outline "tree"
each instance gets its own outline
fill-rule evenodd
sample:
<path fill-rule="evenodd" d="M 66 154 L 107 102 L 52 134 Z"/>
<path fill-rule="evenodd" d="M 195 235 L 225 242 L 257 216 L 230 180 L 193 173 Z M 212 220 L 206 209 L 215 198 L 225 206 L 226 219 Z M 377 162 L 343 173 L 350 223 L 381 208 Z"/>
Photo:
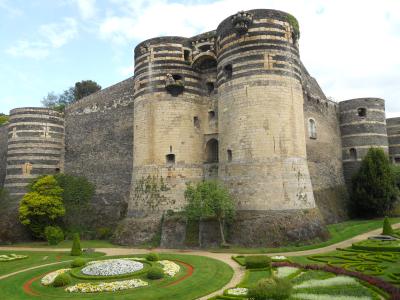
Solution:
<path fill-rule="evenodd" d="M 42 102 L 43 106 L 51 108 L 60 111 L 64 111 L 66 105 L 76 102 L 80 99 L 100 90 L 101 90 L 101 86 L 94 81 L 90 80 L 85 80 L 78 82 L 76 82 L 74 86 L 64 90 L 61 94 L 57 94 L 53 91 L 48 93 L 46 97 L 43 98 L 41 102 Z"/>
<path fill-rule="evenodd" d="M 0 113 L 0 126 L 8 122 L 9 118 L 10 117 L 4 114 Z"/>
<path fill-rule="evenodd" d="M 95 190 L 94 185 L 88 181 L 85 177 L 69 175 L 65 174 L 58 174 L 54 176 L 57 182 L 63 190 L 61 197 L 65 208 L 66 212 L 63 218 L 64 223 L 66 228 L 70 230 L 82 230 L 85 225 L 86 218 L 77 218 L 76 216 L 80 214 L 80 212 L 88 210 L 91 199 L 92 200 Z"/>
<path fill-rule="evenodd" d="M 73 242 L 71 250 L 71 256 L 79 256 L 83 253 L 82 252 L 80 241 L 80 237 L 78 233 L 75 233 L 73 236 Z"/>
<path fill-rule="evenodd" d="M 365 217 L 383 216 L 392 210 L 398 194 L 398 190 L 396 183 L 395 176 L 390 165 L 389 159 L 382 149 L 378 148 L 370 148 L 367 154 L 362 161 L 360 168 L 356 174 L 352 177 L 352 183 L 351 204 L 354 213 Z"/>
<path fill-rule="evenodd" d="M 388 217 L 385 217 L 384 219 L 382 235 L 388 235 L 390 236 L 394 234 L 394 231 L 391 225 L 390 221 Z"/>
<path fill-rule="evenodd" d="M 55 225 L 58 219 L 66 213 L 63 205 L 61 196 L 63 191 L 53 176 L 49 175 L 42 177 L 34 183 L 29 186 L 29 192 L 24 195 L 19 207 L 19 218 L 22 224 L 29 227 L 35 237 L 44 238 L 44 231 L 45 227 Z"/>
<path fill-rule="evenodd" d="M 224 229 L 224 225 L 225 221 L 229 220 L 234 216 L 235 210 L 233 200 L 226 189 L 226 188 L 216 181 L 203 181 L 194 186 L 189 183 L 185 191 L 185 198 L 187 202 L 185 209 L 186 216 L 191 220 L 200 220 L 203 218 L 213 217 L 217 219 L 219 226 L 221 236 L 222 244 L 226 244 Z"/>
<path fill-rule="evenodd" d="M 95 82 L 91 80 L 83 80 L 83 81 L 75 83 L 74 94 L 74 101 L 77 101 L 87 96 L 100 90 L 101 90 L 101 86 L 99 85 Z"/>

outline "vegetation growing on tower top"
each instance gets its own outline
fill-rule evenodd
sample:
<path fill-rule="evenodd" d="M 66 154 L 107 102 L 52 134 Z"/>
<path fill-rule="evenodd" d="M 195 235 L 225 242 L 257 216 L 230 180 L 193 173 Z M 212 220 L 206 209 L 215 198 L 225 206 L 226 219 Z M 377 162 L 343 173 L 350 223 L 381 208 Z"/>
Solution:
<path fill-rule="evenodd" d="M 291 25 L 294 31 L 296 38 L 299 39 L 300 37 L 300 33 L 298 20 L 292 15 L 290 14 L 288 14 L 287 19 L 288 23 Z"/>

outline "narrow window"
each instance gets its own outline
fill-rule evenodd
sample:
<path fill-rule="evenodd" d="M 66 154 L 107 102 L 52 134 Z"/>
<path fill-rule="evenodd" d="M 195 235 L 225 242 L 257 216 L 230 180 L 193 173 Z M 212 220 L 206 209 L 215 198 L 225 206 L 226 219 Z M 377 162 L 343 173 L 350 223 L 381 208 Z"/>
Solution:
<path fill-rule="evenodd" d="M 214 83 L 212 82 L 207 82 L 206 84 L 209 95 L 210 94 L 214 91 Z"/>
<path fill-rule="evenodd" d="M 224 74 L 226 79 L 231 79 L 232 77 L 232 73 L 233 71 L 232 66 L 233 65 L 229 64 L 225 66 L 223 70 L 224 70 Z"/>
<path fill-rule="evenodd" d="M 228 149 L 227 152 L 227 158 L 228 162 L 231 162 L 232 160 L 232 150 Z"/>
<path fill-rule="evenodd" d="M 208 114 L 208 118 L 210 122 L 213 121 L 215 121 L 216 117 L 216 115 L 215 111 L 209 111 Z"/>
<path fill-rule="evenodd" d="M 200 127 L 200 121 L 198 117 L 196 116 L 194 116 L 193 120 L 193 124 L 195 128 L 199 129 Z"/>
<path fill-rule="evenodd" d="M 190 50 L 184 50 L 184 60 L 188 62 L 190 62 Z"/>
<path fill-rule="evenodd" d="M 166 163 L 170 165 L 175 164 L 175 154 L 167 154 L 166 157 Z"/>
<path fill-rule="evenodd" d="M 357 160 L 357 152 L 355 148 L 351 148 L 349 151 L 351 161 L 352 160 Z"/>
<path fill-rule="evenodd" d="M 172 76 L 175 81 L 180 80 L 182 80 L 182 76 L 177 74 L 173 74 Z"/>
<path fill-rule="evenodd" d="M 60 173 L 60 168 L 55 168 L 55 173 L 58 173 L 56 174 Z"/>
<path fill-rule="evenodd" d="M 217 140 L 213 138 L 208 141 L 206 145 L 206 149 L 207 163 L 217 163 L 218 161 L 218 142 Z"/>
<path fill-rule="evenodd" d="M 394 160 L 395 163 L 398 164 L 400 163 L 400 157 L 395 157 Z"/>
<path fill-rule="evenodd" d="M 316 124 L 314 119 L 309 119 L 308 124 L 309 138 L 312 139 L 316 139 L 317 137 L 316 128 Z"/>
<path fill-rule="evenodd" d="M 359 117 L 366 117 L 367 112 L 366 108 L 358 108 L 357 111 Z"/>

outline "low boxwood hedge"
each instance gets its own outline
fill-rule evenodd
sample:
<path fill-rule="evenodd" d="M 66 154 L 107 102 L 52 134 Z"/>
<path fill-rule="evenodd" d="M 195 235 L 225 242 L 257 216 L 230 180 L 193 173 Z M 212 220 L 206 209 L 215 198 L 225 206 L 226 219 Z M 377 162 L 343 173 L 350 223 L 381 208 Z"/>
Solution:
<path fill-rule="evenodd" d="M 246 269 L 259 269 L 263 268 L 270 269 L 271 267 L 271 260 L 268 256 L 262 255 L 259 255 L 255 256 L 246 256 L 245 259 L 245 263 Z"/>

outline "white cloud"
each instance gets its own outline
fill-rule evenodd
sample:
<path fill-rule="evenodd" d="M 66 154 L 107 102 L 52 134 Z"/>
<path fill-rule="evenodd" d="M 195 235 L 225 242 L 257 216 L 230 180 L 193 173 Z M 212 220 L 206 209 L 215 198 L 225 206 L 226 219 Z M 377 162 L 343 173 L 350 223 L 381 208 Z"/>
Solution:
<path fill-rule="evenodd" d="M 42 59 L 47 57 L 53 49 L 59 48 L 66 44 L 77 36 L 78 32 L 77 24 L 75 20 L 71 18 L 65 18 L 62 22 L 47 24 L 40 26 L 38 33 L 39 33 L 40 38 L 34 41 L 26 40 L 20 40 L 13 46 L 6 49 L 6 53 L 16 57 L 24 57 L 36 59 Z"/>
<path fill-rule="evenodd" d="M 42 59 L 48 56 L 49 52 L 49 49 L 48 44 L 40 42 L 33 42 L 22 40 L 20 41 L 19 41 L 13 46 L 7 49 L 6 52 L 7 53 L 13 56 L 18 57 L 24 57 L 36 59 Z"/>
<path fill-rule="evenodd" d="M 13 17 L 21 16 L 23 13 L 20 9 L 13 7 L 10 3 L 9 5 L 9 1 L 5 0 L 0 0 L 0 10 L 2 10 L 6 11 L 8 16 Z"/>
<path fill-rule="evenodd" d="M 65 18 L 62 23 L 53 23 L 40 26 L 39 32 L 50 44 L 54 48 L 58 48 L 64 45 L 77 36 L 78 32 L 77 23 L 74 19 L 70 18 Z"/>
<path fill-rule="evenodd" d="M 97 9 L 96 8 L 96 0 L 75 0 L 79 10 L 82 19 L 86 20 L 94 18 L 96 14 Z"/>

